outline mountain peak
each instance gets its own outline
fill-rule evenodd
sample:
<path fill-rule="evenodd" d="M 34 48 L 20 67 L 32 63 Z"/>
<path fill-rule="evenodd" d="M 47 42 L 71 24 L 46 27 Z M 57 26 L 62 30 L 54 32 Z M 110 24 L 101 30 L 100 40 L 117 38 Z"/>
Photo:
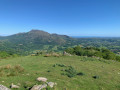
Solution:
<path fill-rule="evenodd" d="M 44 33 L 42 32 L 47 33 L 49 33 L 42 30 L 32 29 L 32 30 L 28 32 L 33 33 Z"/>
<path fill-rule="evenodd" d="M 29 30 L 28 34 L 32 34 L 41 35 L 49 35 L 49 33 L 42 30 L 36 30 L 34 29 L 30 31 Z"/>

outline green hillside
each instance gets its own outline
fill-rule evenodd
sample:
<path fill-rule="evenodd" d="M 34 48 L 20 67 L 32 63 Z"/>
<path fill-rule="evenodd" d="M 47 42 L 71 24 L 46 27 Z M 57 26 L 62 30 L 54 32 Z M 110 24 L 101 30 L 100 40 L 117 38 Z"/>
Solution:
<path fill-rule="evenodd" d="M 106 60 L 102 59 L 94 58 L 83 56 L 68 56 L 54 57 L 34 56 L 27 56 L 23 57 L 19 57 L 6 59 L 1 59 L 0 64 L 0 83 L 5 86 L 10 87 L 11 83 L 13 83 L 20 86 L 20 89 L 17 90 L 28 90 L 27 87 L 31 87 L 36 84 L 40 84 L 41 82 L 36 81 L 36 78 L 39 77 L 45 77 L 49 80 L 48 81 L 56 82 L 57 84 L 52 90 L 120 90 L 120 62 L 110 60 Z M 73 72 L 71 69 L 71 72 L 67 72 L 69 67 L 73 67 Z M 68 73 L 70 74 L 74 74 L 74 76 L 69 78 Z M 74 73 L 76 72 L 79 74 L 78 75 Z M 51 89 L 46 89 L 49 90 Z"/>
<path fill-rule="evenodd" d="M 48 52 L 52 51 L 59 52 L 63 51 L 67 48 L 69 47 L 73 47 L 77 45 L 80 45 L 84 47 L 91 47 L 106 48 L 110 50 L 115 53 L 118 53 L 119 55 L 120 49 L 120 38 L 73 38 L 66 35 L 51 34 L 47 32 L 40 30 L 30 30 L 32 31 L 21 33 L 20 33 L 8 36 L 0 36 L 0 51 L 5 51 L 9 52 L 13 54 L 28 55 L 32 53 L 33 51 L 37 50 L 48 51 Z"/>
<path fill-rule="evenodd" d="M 7 51 L 7 52 L 9 51 L 14 53 L 27 55 L 32 51 L 36 50 L 40 50 L 59 51 L 64 50 L 66 47 L 71 46 L 75 43 L 73 42 L 77 42 L 75 41 L 77 40 L 65 35 L 51 34 L 44 31 L 38 30 L 31 30 L 30 32 L 20 33 L 8 36 L 2 37 L 0 37 L 0 51 Z"/>

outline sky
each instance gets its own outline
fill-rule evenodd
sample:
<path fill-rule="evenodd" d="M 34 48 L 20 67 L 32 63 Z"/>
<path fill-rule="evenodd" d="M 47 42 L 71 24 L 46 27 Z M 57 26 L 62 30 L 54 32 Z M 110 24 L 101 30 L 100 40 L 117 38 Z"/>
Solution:
<path fill-rule="evenodd" d="M 108 36 L 120 37 L 120 0 L 0 0 L 0 35 L 11 35 L 17 33 L 23 32 L 27 32 L 33 29 L 43 30 L 50 33 L 54 33 L 67 35 L 72 36 Z"/>

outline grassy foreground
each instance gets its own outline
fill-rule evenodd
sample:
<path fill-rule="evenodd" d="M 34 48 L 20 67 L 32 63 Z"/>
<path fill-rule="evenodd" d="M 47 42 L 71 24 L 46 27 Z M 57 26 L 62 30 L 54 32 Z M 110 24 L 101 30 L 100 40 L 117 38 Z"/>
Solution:
<path fill-rule="evenodd" d="M 20 89 L 18 90 L 27 90 L 23 87 L 28 86 L 32 86 L 37 83 L 38 84 L 40 83 L 36 81 L 37 76 L 38 77 L 45 77 L 49 80 L 48 81 L 56 82 L 57 84 L 57 86 L 52 90 L 120 90 L 120 62 L 107 60 L 100 60 L 93 58 L 84 57 L 74 56 L 52 57 L 34 56 L 28 56 L 24 57 L 20 57 L 8 59 L 4 59 L 0 60 L 0 66 L 2 67 L 12 65 L 10 66 L 20 65 L 23 69 L 24 67 L 24 72 L 18 74 L 14 76 L 15 75 L 7 76 L 3 75 L 3 77 L 0 73 L 0 84 L 10 87 L 11 83 L 18 84 L 20 85 Z M 67 66 L 71 66 L 75 68 L 77 72 L 81 72 L 85 74 L 86 75 L 81 76 L 77 76 L 70 78 L 66 75 L 62 75 L 63 71 L 62 70 L 66 68 L 64 67 L 58 67 L 60 66 L 53 67 L 54 64 L 63 64 Z M 95 79 L 94 80 L 93 76 L 99 76 L 99 78 Z M 13 90 L 15 90 L 14 88 Z"/>

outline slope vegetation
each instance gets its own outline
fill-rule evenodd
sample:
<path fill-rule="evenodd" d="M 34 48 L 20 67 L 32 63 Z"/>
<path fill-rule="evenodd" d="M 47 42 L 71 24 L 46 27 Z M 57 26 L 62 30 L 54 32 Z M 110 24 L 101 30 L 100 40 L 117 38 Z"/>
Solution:
<path fill-rule="evenodd" d="M 3 72 L 0 72 L 0 79 L 1 79 L 0 83 L 8 87 L 13 83 L 20 86 L 20 89 L 18 90 L 29 90 L 25 87 L 31 87 L 36 84 L 41 84 L 36 81 L 37 76 L 38 77 L 45 77 L 50 81 L 56 82 L 57 84 L 52 90 L 95 90 L 120 90 L 120 63 L 116 61 L 107 60 L 91 58 L 92 57 L 76 56 L 69 56 L 53 57 L 35 56 L 28 56 L 24 57 L 21 57 L 5 59 L 4 61 L 4 59 L 0 61 L 0 66 L 1 66 L 0 70 Z M 80 73 L 79 74 L 72 77 L 68 77 L 66 73 L 67 70 L 66 70 L 68 66 L 73 67 L 75 71 Z M 10 68 L 10 67 L 13 68 L 9 70 L 9 73 L 5 72 L 6 70 Z M 15 71 L 16 72 L 12 74 L 12 72 L 10 75 L 10 70 Z M 7 67 L 5 68 L 1 68 L 4 67 Z M 72 73 L 74 72 L 69 72 Z M 17 66 L 17 70 L 16 68 Z"/>

